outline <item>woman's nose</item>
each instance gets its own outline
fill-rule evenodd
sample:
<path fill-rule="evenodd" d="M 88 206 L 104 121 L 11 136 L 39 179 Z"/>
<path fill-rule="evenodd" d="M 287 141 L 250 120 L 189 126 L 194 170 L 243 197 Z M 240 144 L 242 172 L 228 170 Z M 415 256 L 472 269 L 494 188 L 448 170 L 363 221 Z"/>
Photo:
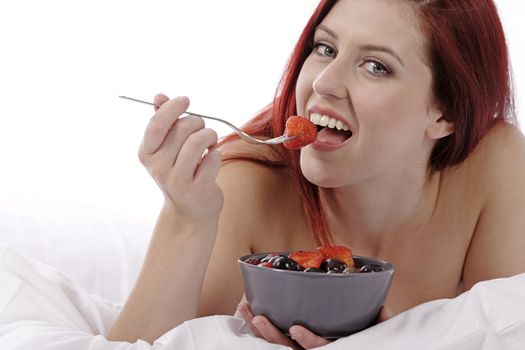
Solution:
<path fill-rule="evenodd" d="M 315 93 L 321 96 L 331 96 L 340 99 L 345 99 L 348 95 L 347 88 L 345 84 L 348 73 L 347 67 L 341 62 L 334 60 L 323 69 L 316 78 L 313 83 L 313 89 Z"/>

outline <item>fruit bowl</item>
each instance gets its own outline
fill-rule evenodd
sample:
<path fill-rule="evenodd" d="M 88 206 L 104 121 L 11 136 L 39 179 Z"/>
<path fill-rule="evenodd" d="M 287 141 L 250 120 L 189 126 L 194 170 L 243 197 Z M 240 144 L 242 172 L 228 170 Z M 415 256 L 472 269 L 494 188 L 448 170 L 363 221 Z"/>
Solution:
<path fill-rule="evenodd" d="M 326 272 L 326 259 L 323 263 L 325 271 L 321 269 L 297 267 L 283 257 L 292 256 L 290 252 L 262 253 L 243 256 L 238 260 L 243 279 L 246 298 L 254 314 L 266 316 L 274 325 L 286 334 L 291 326 L 295 324 L 304 326 L 316 334 L 326 338 L 337 338 L 349 335 L 362 330 L 374 324 L 386 298 L 395 270 L 393 265 L 386 261 L 369 257 L 352 256 L 354 266 L 334 273 Z"/>

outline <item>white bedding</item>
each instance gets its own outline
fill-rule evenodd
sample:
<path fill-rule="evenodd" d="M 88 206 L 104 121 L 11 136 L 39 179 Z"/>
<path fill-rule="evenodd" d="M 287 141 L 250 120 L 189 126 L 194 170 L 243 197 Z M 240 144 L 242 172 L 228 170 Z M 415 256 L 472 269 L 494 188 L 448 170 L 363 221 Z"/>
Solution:
<path fill-rule="evenodd" d="M 108 194 L 106 203 L 95 201 L 76 202 L 68 198 L 39 200 L 35 198 L 23 199 L 16 196 L 10 197 L 0 191 L 0 243 L 6 243 L 15 248 L 23 254 L 62 271 L 79 283 L 88 291 L 113 302 L 121 304 L 125 301 L 139 272 L 158 213 L 158 206 L 148 204 L 156 202 L 152 200 L 125 204 Z"/>
<path fill-rule="evenodd" d="M 88 292 L 79 284 L 58 270 L 25 257 L 8 245 L 0 245 L 0 350 L 40 349 L 71 350 L 195 349 L 257 349 L 264 350 L 285 349 L 285 347 L 268 343 L 251 335 L 240 319 L 228 316 L 218 316 L 195 319 L 171 330 L 158 339 L 153 345 L 140 341 L 136 343 L 110 342 L 104 337 L 119 311 L 120 307 Z M 512 349 L 525 349 L 525 273 L 510 278 L 500 279 L 480 283 L 471 290 L 452 300 L 438 300 L 421 305 L 390 320 L 350 337 L 344 338 L 325 346 L 324 350 L 355 349 Z"/>

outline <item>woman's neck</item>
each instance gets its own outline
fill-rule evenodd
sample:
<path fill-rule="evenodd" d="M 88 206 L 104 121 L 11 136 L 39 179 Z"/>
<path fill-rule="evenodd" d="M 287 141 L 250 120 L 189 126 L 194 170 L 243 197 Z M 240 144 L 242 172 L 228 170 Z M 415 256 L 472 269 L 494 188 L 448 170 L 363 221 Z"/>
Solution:
<path fill-rule="evenodd" d="M 379 253 L 385 246 L 420 233 L 429 221 L 435 208 L 439 192 L 440 173 L 436 172 L 432 176 L 423 175 L 416 178 L 405 178 L 397 180 L 391 178 L 382 182 L 376 181 L 352 187 L 329 189 L 325 188 L 321 189 L 321 197 L 336 241 L 347 242 L 351 246 L 365 247 L 372 253 Z"/>

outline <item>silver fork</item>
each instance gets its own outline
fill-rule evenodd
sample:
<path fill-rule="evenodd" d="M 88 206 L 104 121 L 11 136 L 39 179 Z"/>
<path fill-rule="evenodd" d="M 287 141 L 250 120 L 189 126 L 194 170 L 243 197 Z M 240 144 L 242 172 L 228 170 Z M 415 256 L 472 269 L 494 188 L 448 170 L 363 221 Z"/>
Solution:
<path fill-rule="evenodd" d="M 258 144 L 273 145 L 282 143 L 289 140 L 293 139 L 298 136 L 288 136 L 284 135 L 270 139 L 266 140 L 262 140 L 254 137 L 244 132 L 234 125 L 227 121 L 216 117 L 213 117 L 186 111 L 185 114 L 190 115 L 221 122 L 227 125 L 233 129 L 242 139 L 250 143 L 254 144 Z M 129 97 L 120 95 L 119 98 L 121 98 L 132 101 L 146 104 L 151 105 L 156 107 L 160 107 L 155 104 L 150 102 Z"/>

